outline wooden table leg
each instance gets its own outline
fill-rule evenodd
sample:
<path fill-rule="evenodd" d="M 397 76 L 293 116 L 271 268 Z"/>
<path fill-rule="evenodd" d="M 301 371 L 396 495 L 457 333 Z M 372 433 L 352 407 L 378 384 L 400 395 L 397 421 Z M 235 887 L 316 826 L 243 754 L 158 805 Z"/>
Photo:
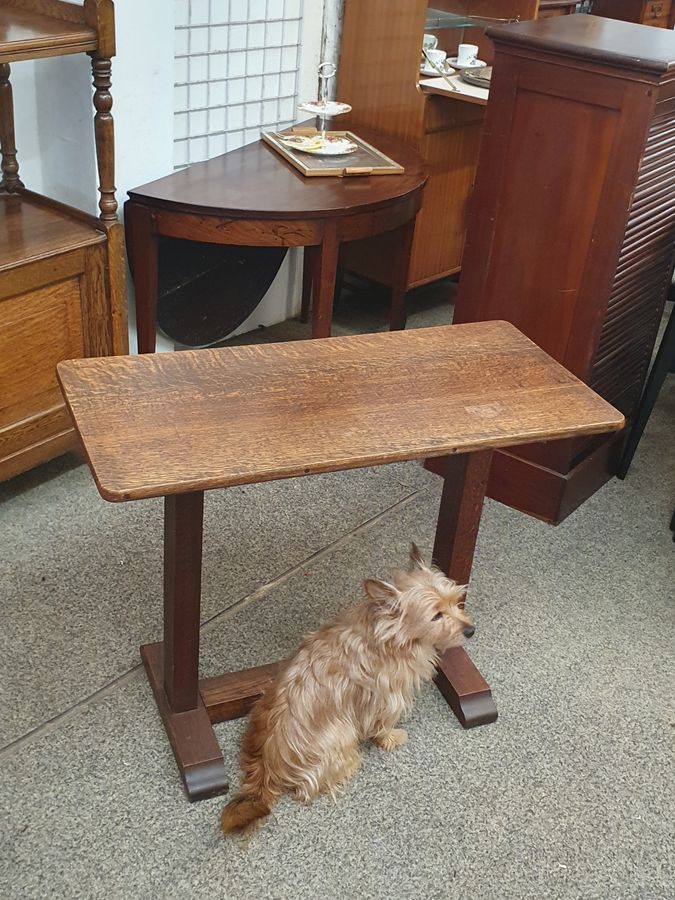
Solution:
<path fill-rule="evenodd" d="M 322 243 L 316 250 L 313 269 L 312 284 L 312 338 L 318 338 L 329 337 L 331 332 L 332 314 L 340 243 L 337 228 L 335 224 L 329 222 L 325 225 Z"/>
<path fill-rule="evenodd" d="M 165 497 L 164 574 L 164 642 L 142 646 L 141 653 L 162 719 L 173 749 L 187 795 L 190 800 L 202 799 L 224 793 L 228 787 L 222 754 L 213 730 L 210 716 L 201 696 L 198 671 L 202 548 L 203 491 Z"/>
<path fill-rule="evenodd" d="M 444 486 L 440 506 L 433 555 L 434 562 L 447 574 L 459 583 L 468 583 L 470 574 L 493 451 L 482 451 L 448 457 L 444 462 Z M 488 685 L 463 648 L 455 648 L 442 655 L 437 671 L 436 684 L 464 727 L 468 728 L 492 722 L 497 718 L 497 711 Z"/>
<path fill-rule="evenodd" d="M 300 319 L 301 323 L 308 323 L 310 319 L 313 280 L 315 268 L 317 263 L 318 246 L 306 246 L 303 250 L 302 300 Z"/>
<path fill-rule="evenodd" d="M 391 295 L 390 316 L 389 320 L 390 330 L 401 330 L 405 328 L 406 322 L 406 314 L 405 303 L 408 286 L 408 280 L 415 225 L 414 219 L 404 224 L 399 230 L 397 237 L 397 245 L 393 262 L 394 270 Z"/>
<path fill-rule="evenodd" d="M 152 214 L 148 208 L 128 201 L 125 205 L 125 227 L 127 252 L 135 289 L 136 326 L 138 353 L 154 353 L 156 346 L 156 332 L 158 281 L 158 236 L 153 226 Z"/>

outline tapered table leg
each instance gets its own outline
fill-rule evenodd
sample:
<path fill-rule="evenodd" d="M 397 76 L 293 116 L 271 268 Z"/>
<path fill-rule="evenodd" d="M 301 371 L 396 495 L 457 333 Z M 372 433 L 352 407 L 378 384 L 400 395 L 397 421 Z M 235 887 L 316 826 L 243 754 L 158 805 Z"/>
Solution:
<path fill-rule="evenodd" d="M 491 450 L 448 457 L 444 462 L 444 486 L 439 512 L 433 555 L 434 563 L 458 583 L 468 583 L 471 570 L 492 455 Z M 498 717 L 488 684 L 473 664 L 464 648 L 455 648 L 444 653 L 439 662 L 436 678 L 436 684 L 463 726 L 467 728 L 492 722 Z"/>
<path fill-rule="evenodd" d="M 165 497 L 164 578 L 164 642 L 142 646 L 141 653 L 162 719 L 173 749 L 187 795 L 190 800 L 202 799 L 224 793 L 228 787 L 222 754 L 213 730 L 210 717 L 201 695 L 199 681 L 199 646 L 203 503 L 203 491 Z"/>
<path fill-rule="evenodd" d="M 125 231 L 128 257 L 134 283 L 136 316 L 137 346 L 139 354 L 156 352 L 156 329 L 158 292 L 159 238 L 153 226 L 152 214 L 150 210 L 138 204 L 127 202 L 125 206 Z"/>
<path fill-rule="evenodd" d="M 316 264 L 316 255 L 319 250 L 319 246 L 306 246 L 303 250 L 302 300 L 300 319 L 301 323 L 308 323 L 310 319 L 312 292 L 313 277 Z"/>
<path fill-rule="evenodd" d="M 406 322 L 406 312 L 405 305 L 412 248 L 415 226 L 415 220 L 413 219 L 402 226 L 399 230 L 396 257 L 393 261 L 394 273 L 389 320 L 390 330 L 401 330 L 405 328 Z"/>
<path fill-rule="evenodd" d="M 330 222 L 325 225 L 323 240 L 314 257 L 312 284 L 312 338 L 330 337 L 331 332 L 333 305 L 340 243 L 336 226 Z"/>

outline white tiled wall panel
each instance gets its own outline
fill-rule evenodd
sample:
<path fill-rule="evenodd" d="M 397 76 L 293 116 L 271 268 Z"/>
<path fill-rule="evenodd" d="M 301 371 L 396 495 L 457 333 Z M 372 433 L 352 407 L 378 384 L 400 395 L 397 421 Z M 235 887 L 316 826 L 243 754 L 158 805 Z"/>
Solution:
<path fill-rule="evenodd" d="M 296 119 L 296 114 L 303 0 L 175 0 L 175 166 L 179 167 L 217 155 L 257 139 L 262 131 L 290 126 Z"/>

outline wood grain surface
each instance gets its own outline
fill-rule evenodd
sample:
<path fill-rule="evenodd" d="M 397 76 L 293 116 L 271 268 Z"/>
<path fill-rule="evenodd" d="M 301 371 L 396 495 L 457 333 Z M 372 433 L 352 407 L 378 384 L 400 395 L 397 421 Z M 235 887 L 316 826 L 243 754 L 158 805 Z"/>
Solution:
<path fill-rule="evenodd" d="M 25 59 L 60 55 L 95 50 L 98 44 L 97 32 L 83 22 L 84 15 L 80 7 L 79 13 L 82 18 L 80 23 L 57 18 L 52 15 L 54 8 L 37 6 L 38 11 L 22 8 L 3 2 L 0 11 L 0 61 L 4 62 Z M 46 14 L 41 9 L 47 9 L 50 14 Z"/>
<path fill-rule="evenodd" d="M 490 322 L 465 325 L 310 341 L 164 354 L 66 361 L 58 365 L 58 377 L 102 496 L 114 502 L 447 454 L 620 429 L 624 418 L 508 323 Z"/>
<path fill-rule="evenodd" d="M 542 49 L 607 65 L 615 65 L 621 68 L 661 74 L 675 70 L 675 40 L 671 32 L 636 29 L 632 23 L 595 16 L 574 15 L 558 18 L 489 27 L 486 33 L 495 41 L 505 40 L 514 45 L 533 50 Z"/>
<path fill-rule="evenodd" d="M 72 217 L 56 208 L 29 199 L 24 193 L 0 196 L 0 273 L 13 267 L 86 246 L 105 242 L 105 235 L 93 226 Z"/>

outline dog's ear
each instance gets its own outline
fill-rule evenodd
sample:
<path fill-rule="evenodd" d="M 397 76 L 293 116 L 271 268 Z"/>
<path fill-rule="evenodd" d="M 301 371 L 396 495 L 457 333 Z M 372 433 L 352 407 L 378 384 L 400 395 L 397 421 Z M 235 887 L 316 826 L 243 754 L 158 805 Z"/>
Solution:
<path fill-rule="evenodd" d="M 410 553 L 410 561 L 412 569 L 423 569 L 428 567 L 417 545 L 412 541 Z"/>
<path fill-rule="evenodd" d="M 389 583 L 375 579 L 368 579 L 364 580 L 364 588 L 367 595 L 370 599 L 381 603 L 385 603 L 389 602 L 398 596 L 398 591 L 395 586 Z"/>

